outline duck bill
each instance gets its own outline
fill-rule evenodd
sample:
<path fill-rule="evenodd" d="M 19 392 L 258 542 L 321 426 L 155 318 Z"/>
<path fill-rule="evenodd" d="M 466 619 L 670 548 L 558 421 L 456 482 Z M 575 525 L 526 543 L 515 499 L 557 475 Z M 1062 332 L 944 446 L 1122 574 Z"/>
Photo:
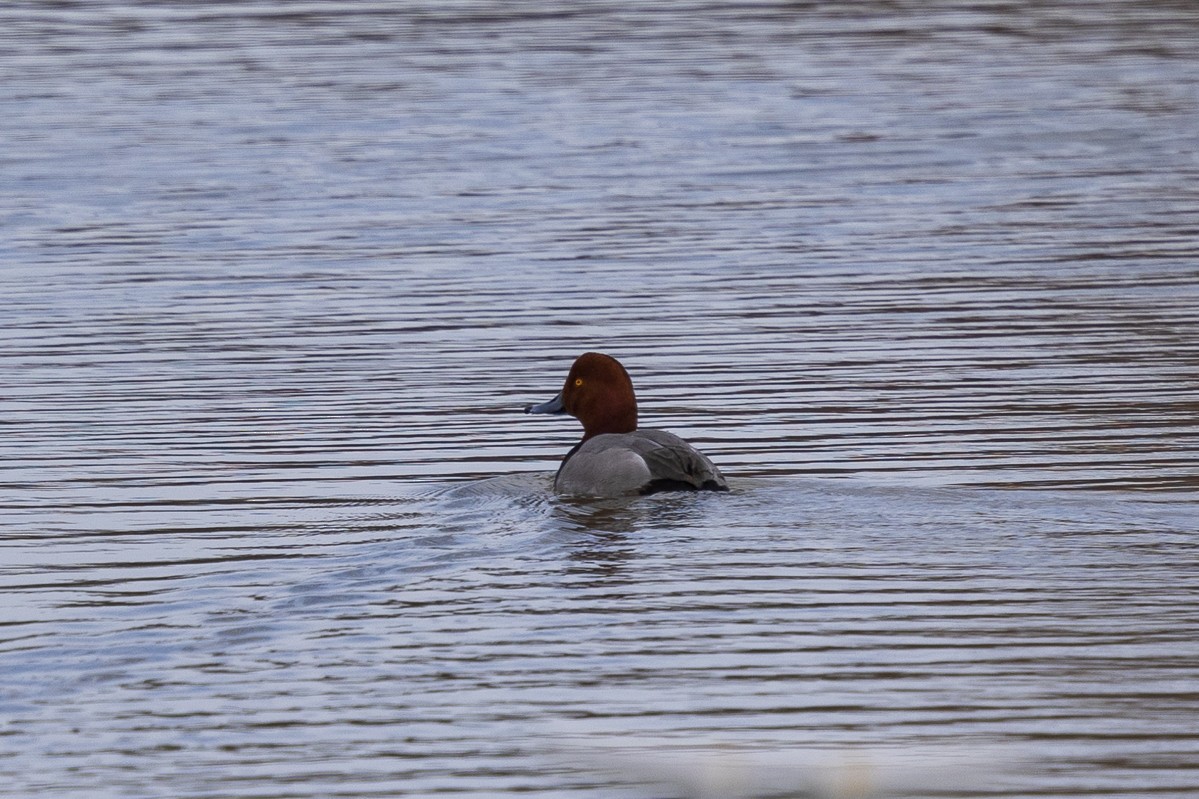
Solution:
<path fill-rule="evenodd" d="M 531 414 L 562 414 L 566 412 L 563 402 L 562 394 L 560 393 L 549 401 L 541 404 L 527 406 L 524 413 Z"/>

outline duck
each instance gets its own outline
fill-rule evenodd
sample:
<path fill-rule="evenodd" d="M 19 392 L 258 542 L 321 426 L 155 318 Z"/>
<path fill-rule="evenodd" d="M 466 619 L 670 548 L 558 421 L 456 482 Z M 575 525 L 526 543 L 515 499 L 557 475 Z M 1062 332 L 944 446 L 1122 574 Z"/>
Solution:
<path fill-rule="evenodd" d="M 677 435 L 664 430 L 638 427 L 638 408 L 632 382 L 625 367 L 614 357 L 599 352 L 586 352 L 578 357 L 571 366 L 562 391 L 549 401 L 524 408 L 527 414 L 571 415 L 583 424 L 583 437 L 565 456 L 555 476 L 554 489 L 557 494 L 597 497 L 613 497 L 645 495 L 666 491 L 728 491 L 728 484 L 718 468 L 703 454 Z"/>

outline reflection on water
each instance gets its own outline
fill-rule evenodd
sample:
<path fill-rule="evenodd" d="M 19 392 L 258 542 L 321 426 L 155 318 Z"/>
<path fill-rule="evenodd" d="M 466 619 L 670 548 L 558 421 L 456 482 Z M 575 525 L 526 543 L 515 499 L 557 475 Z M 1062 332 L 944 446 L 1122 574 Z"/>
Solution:
<path fill-rule="evenodd" d="M 0 363 L 0 569 L 6 598 L 0 620 L 0 794 L 221 796 L 628 795 L 627 780 L 546 760 L 563 736 L 643 736 L 680 750 L 725 742 L 772 763 L 787 752 L 1002 750 L 1035 755 L 951 795 L 1167 797 L 1195 794 L 1199 442 L 1199 215 L 1197 14 L 1182 5 L 757 4 L 628 8 L 598 4 L 432 4 L 9 4 L 1 8 Z M 730 477 L 732 493 L 579 504 L 549 495 L 551 472 L 579 434 L 572 420 L 526 418 L 519 408 L 546 395 L 580 351 L 615 353 L 637 383 L 643 420 L 693 439 Z"/>

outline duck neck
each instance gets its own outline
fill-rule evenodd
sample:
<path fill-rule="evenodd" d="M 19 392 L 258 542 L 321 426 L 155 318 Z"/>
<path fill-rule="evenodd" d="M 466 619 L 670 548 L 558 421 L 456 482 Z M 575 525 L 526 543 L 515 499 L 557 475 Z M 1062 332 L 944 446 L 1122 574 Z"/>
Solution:
<path fill-rule="evenodd" d="M 582 440 L 585 441 L 597 435 L 609 433 L 625 433 L 634 432 L 637 428 L 637 410 L 635 404 L 614 408 L 598 416 L 589 416 L 584 425 L 584 435 Z"/>

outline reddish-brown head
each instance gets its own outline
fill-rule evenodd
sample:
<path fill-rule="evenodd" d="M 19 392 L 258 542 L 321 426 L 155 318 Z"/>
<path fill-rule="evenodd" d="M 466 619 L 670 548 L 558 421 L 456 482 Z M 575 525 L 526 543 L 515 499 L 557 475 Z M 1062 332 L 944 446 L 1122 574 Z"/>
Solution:
<path fill-rule="evenodd" d="M 565 412 L 579 419 L 584 428 L 583 440 L 605 433 L 625 433 L 637 430 L 637 405 L 632 383 L 625 368 L 615 359 L 605 354 L 588 352 L 576 359 L 567 377 L 561 396 Z"/>

